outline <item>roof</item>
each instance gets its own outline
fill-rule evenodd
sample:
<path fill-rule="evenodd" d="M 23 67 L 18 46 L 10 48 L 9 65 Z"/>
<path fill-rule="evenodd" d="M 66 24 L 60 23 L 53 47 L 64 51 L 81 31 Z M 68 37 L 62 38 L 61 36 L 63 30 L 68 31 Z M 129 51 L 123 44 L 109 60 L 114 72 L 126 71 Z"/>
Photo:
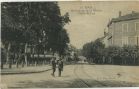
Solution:
<path fill-rule="evenodd" d="M 124 15 L 125 16 L 121 16 L 117 18 L 112 18 L 110 22 L 109 22 L 107 26 L 109 27 L 113 22 L 118 22 L 132 20 L 139 19 L 139 13 L 135 12 L 132 12 L 132 13 Z"/>

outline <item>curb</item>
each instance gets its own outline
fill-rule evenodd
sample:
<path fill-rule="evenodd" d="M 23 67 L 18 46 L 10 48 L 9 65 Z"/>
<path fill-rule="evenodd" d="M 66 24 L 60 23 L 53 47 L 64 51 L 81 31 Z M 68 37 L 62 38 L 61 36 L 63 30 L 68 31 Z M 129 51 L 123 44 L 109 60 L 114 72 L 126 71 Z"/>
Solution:
<path fill-rule="evenodd" d="M 39 73 L 51 70 L 53 69 L 45 69 L 47 70 L 38 71 L 26 72 L 19 72 L 7 73 L 1 73 L 1 75 L 8 75 L 21 74 L 28 74 L 35 73 Z"/>

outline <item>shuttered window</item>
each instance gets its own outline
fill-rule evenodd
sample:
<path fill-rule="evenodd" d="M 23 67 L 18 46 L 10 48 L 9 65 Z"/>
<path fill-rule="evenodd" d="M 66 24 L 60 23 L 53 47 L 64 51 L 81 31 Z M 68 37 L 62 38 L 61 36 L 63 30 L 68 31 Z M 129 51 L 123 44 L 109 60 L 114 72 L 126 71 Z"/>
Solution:
<path fill-rule="evenodd" d="M 128 32 L 128 23 L 124 23 L 123 25 L 122 23 L 122 32 Z"/>
<path fill-rule="evenodd" d="M 139 31 L 139 22 L 136 22 L 135 25 L 135 31 Z"/>
<path fill-rule="evenodd" d="M 136 45 L 136 37 L 128 37 L 128 41 L 129 45 L 133 46 Z"/>
<path fill-rule="evenodd" d="M 122 46 L 127 45 L 128 45 L 128 37 L 122 37 Z"/>

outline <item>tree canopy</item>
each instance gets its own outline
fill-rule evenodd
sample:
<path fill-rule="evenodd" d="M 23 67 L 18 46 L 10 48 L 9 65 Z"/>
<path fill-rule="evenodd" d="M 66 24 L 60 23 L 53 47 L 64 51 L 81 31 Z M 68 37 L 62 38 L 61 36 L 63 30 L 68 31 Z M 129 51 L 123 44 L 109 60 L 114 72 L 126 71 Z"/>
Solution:
<path fill-rule="evenodd" d="M 97 39 L 93 42 L 93 41 L 85 44 L 83 47 L 82 52 L 83 55 L 88 58 L 93 58 L 97 56 L 99 56 L 97 55 L 101 52 L 101 48 L 102 50 L 105 46 L 101 41 L 99 38 Z"/>
<path fill-rule="evenodd" d="M 57 2 L 3 2 L 1 6 L 2 15 L 1 17 L 2 25 L 2 42 L 5 43 L 5 42 L 12 43 L 25 43 L 32 44 L 36 45 L 43 44 L 47 50 L 53 49 L 52 50 L 53 52 L 57 52 L 56 51 L 61 54 L 62 54 L 67 46 L 67 43 L 69 43 L 69 39 L 68 34 L 64 28 L 64 25 L 70 22 L 69 15 L 67 12 L 65 15 L 61 16 L 60 11 L 60 9 Z"/>

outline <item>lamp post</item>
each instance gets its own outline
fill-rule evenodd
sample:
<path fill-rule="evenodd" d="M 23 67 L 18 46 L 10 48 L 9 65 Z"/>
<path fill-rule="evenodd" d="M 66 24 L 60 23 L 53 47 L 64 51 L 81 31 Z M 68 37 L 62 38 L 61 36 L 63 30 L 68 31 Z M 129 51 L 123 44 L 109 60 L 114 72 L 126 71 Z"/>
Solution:
<path fill-rule="evenodd" d="M 138 40 L 139 39 L 137 35 L 137 51 L 138 49 L 138 45 L 139 47 Z"/>
<path fill-rule="evenodd" d="M 139 36 L 137 36 L 137 60 L 138 62 L 138 57 L 139 49 L 139 45 L 138 41 L 139 37 L 138 39 Z"/>

